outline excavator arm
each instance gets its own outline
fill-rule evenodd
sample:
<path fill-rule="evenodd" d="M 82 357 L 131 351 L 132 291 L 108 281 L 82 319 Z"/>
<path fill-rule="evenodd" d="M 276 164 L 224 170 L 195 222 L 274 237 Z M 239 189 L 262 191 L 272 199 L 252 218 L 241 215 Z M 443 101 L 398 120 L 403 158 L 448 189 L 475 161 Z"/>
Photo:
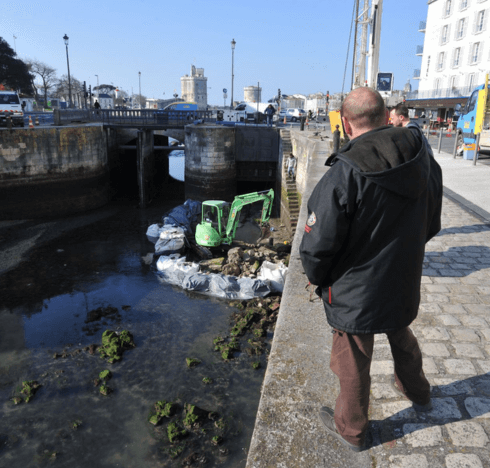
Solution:
<path fill-rule="evenodd" d="M 245 206 L 259 201 L 263 201 L 263 205 L 261 219 L 261 223 L 264 223 L 268 221 L 270 217 L 274 196 L 274 192 L 272 188 L 269 191 L 255 192 L 248 194 L 236 196 L 232 204 L 226 228 L 226 233 L 224 243 L 231 243 L 234 239 L 240 216 L 241 209 Z"/>

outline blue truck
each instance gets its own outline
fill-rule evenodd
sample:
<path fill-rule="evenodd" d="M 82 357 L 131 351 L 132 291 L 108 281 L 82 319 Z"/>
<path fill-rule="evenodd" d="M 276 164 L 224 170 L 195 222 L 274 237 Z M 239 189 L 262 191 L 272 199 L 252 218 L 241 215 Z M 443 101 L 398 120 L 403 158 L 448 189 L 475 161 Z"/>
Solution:
<path fill-rule="evenodd" d="M 488 78 L 488 74 L 485 83 L 474 89 L 464 106 L 456 105 L 455 110 L 460 113 L 457 125 L 457 133 L 456 137 L 458 140 L 457 146 L 459 152 L 463 151 L 463 145 L 475 144 L 476 135 L 480 133 L 479 152 L 490 153 L 490 97 Z"/>

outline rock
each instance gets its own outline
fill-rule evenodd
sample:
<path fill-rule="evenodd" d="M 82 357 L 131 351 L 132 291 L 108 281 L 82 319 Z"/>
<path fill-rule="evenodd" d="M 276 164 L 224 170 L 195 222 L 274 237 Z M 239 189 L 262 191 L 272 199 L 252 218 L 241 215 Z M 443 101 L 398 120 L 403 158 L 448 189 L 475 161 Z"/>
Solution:
<path fill-rule="evenodd" d="M 238 276 L 241 274 L 241 270 L 239 265 L 235 263 L 229 263 L 223 267 L 222 271 L 224 275 Z"/>
<path fill-rule="evenodd" d="M 244 254 L 244 252 L 241 247 L 236 247 L 229 250 L 228 253 L 227 259 L 228 263 L 237 263 L 237 264 L 242 262 Z"/>
<path fill-rule="evenodd" d="M 224 263 L 225 259 L 224 257 L 218 257 L 200 261 L 199 263 L 201 271 L 208 273 L 208 271 L 215 272 L 220 272 Z"/>

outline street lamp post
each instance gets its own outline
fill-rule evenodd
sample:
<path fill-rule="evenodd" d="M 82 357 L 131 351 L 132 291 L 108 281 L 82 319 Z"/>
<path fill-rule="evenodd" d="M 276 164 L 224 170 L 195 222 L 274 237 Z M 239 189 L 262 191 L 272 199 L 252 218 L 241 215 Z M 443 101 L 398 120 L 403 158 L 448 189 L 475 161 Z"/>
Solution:
<path fill-rule="evenodd" d="M 66 47 L 67 63 L 68 75 L 69 95 L 69 108 L 72 108 L 73 104 L 72 103 L 71 84 L 70 72 L 69 63 L 68 49 L 69 37 L 65 34 L 63 38 Z"/>
<path fill-rule="evenodd" d="M 140 71 L 138 72 L 139 76 L 139 102 L 140 110 L 142 109 L 141 100 L 141 73 Z"/>
<path fill-rule="evenodd" d="M 234 53 L 236 42 L 234 39 L 231 41 L 232 57 L 232 77 L 231 90 L 231 94 L 230 109 L 231 111 L 233 105 L 233 101 L 234 81 Z"/>

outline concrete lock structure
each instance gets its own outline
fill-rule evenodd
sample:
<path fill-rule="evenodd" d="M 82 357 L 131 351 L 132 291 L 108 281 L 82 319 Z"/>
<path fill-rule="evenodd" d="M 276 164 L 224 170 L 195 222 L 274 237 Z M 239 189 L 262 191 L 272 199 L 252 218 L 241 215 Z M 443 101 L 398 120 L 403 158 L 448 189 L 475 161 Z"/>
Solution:
<path fill-rule="evenodd" d="M 185 188 L 186 198 L 202 201 L 210 199 L 230 200 L 236 195 L 235 133 L 235 127 L 201 126 L 187 126 L 185 133 Z"/>

